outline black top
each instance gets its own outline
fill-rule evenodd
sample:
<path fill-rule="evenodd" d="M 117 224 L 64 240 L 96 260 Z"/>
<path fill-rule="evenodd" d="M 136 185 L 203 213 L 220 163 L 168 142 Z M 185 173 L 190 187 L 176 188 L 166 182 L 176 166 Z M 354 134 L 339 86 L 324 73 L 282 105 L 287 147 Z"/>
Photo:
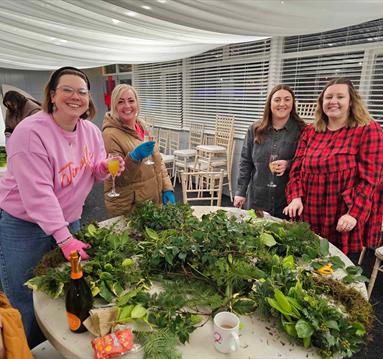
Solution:
<path fill-rule="evenodd" d="M 285 194 L 285 187 L 288 181 L 289 170 L 290 165 L 282 176 L 274 176 L 275 188 L 266 186 L 271 180 L 273 175 L 269 168 L 270 154 L 277 154 L 279 160 L 286 160 L 291 161 L 294 155 L 301 130 L 299 124 L 290 118 L 282 129 L 276 130 L 271 126 L 267 129 L 263 144 L 254 143 L 254 124 L 249 127 L 244 142 L 241 154 L 237 190 L 235 195 L 247 197 L 247 208 L 259 208 L 275 216 L 281 217 L 283 208 L 287 205 Z"/>

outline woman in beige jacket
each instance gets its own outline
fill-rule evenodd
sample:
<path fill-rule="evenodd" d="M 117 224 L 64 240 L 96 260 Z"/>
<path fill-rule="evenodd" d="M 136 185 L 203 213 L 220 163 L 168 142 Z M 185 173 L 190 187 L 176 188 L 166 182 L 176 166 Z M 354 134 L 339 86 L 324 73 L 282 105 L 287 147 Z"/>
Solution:
<path fill-rule="evenodd" d="M 131 85 L 121 84 L 114 88 L 111 98 L 111 111 L 105 114 L 103 125 L 103 136 L 107 153 L 116 153 L 122 155 L 125 159 L 125 170 L 121 176 L 116 179 L 116 190 L 121 196 L 111 198 L 106 194 L 111 190 L 112 184 L 111 178 L 105 181 L 104 190 L 105 205 L 109 215 L 114 216 L 126 214 L 132 210 L 137 203 L 150 200 L 158 204 L 175 203 L 172 184 L 158 149 L 154 141 L 143 142 L 144 137 L 145 125 L 138 117 L 139 109 L 139 99 L 136 91 Z M 152 157 L 154 164 L 150 166 L 144 162 L 148 156 Z"/>

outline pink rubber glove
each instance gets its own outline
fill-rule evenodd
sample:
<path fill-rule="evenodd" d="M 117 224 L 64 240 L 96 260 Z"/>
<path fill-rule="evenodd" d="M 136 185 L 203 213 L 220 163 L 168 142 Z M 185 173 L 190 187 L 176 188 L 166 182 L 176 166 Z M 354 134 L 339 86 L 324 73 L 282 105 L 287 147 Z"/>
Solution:
<path fill-rule="evenodd" d="M 58 244 L 62 251 L 66 259 L 69 260 L 70 253 L 73 251 L 78 251 L 79 254 L 82 260 L 87 260 L 91 257 L 85 252 L 85 249 L 88 249 L 92 247 L 88 244 L 83 242 L 73 237 L 70 237 L 70 239 L 66 239 L 62 242 L 62 246 L 59 242 Z"/>
<path fill-rule="evenodd" d="M 125 169 L 125 161 L 122 156 L 120 156 L 118 157 L 119 161 L 119 170 L 117 174 L 117 176 L 120 176 L 121 174 Z M 109 173 L 108 168 L 107 162 L 108 164 L 108 159 L 105 159 L 100 162 L 100 168 L 103 173 Z"/>

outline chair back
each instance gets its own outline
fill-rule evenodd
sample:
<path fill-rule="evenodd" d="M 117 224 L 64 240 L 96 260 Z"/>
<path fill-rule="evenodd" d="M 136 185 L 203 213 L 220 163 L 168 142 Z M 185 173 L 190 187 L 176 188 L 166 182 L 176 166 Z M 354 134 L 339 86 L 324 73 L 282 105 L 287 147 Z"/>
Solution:
<path fill-rule="evenodd" d="M 211 205 L 221 206 L 222 200 L 222 194 L 224 171 L 222 170 L 218 172 L 206 172 L 202 171 L 198 172 L 181 172 L 181 181 L 183 197 L 183 203 L 210 202 Z"/>
<path fill-rule="evenodd" d="M 216 120 L 214 138 L 214 144 L 220 146 L 229 147 L 231 142 L 233 142 L 234 136 L 234 123 L 235 119 L 234 115 L 216 114 Z"/>
<path fill-rule="evenodd" d="M 193 124 L 190 126 L 189 139 L 189 149 L 193 149 L 197 146 L 203 144 L 204 132 L 204 125 L 198 124 Z"/>
<path fill-rule="evenodd" d="M 168 137 L 168 141 L 167 150 L 166 154 L 173 155 L 173 152 L 179 149 L 180 145 L 180 135 L 178 131 L 169 131 Z"/>
<path fill-rule="evenodd" d="M 161 128 L 160 128 L 157 142 L 159 149 L 160 152 L 166 154 L 167 154 L 167 150 L 169 137 L 169 130 Z"/>
<path fill-rule="evenodd" d="M 144 115 L 143 116 L 143 120 L 146 126 L 146 129 L 152 134 L 154 130 L 154 121 L 153 117 L 150 116 L 146 114 Z"/>
<path fill-rule="evenodd" d="M 304 120 L 312 121 L 316 118 L 314 116 L 316 108 L 316 103 L 305 103 L 297 102 L 296 105 L 296 109 L 299 116 Z"/>

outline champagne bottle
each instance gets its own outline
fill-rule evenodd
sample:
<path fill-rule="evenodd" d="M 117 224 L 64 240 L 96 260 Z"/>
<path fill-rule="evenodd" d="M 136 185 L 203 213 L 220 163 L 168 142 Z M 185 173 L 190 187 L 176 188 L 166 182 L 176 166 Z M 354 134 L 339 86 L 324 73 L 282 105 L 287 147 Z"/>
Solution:
<path fill-rule="evenodd" d="M 76 333 L 81 333 L 86 331 L 83 321 L 89 316 L 89 311 L 92 309 L 93 301 L 91 290 L 84 277 L 77 251 L 72 251 L 70 254 L 69 260 L 71 264 L 71 279 L 66 291 L 65 300 L 66 312 L 70 330 Z"/>

